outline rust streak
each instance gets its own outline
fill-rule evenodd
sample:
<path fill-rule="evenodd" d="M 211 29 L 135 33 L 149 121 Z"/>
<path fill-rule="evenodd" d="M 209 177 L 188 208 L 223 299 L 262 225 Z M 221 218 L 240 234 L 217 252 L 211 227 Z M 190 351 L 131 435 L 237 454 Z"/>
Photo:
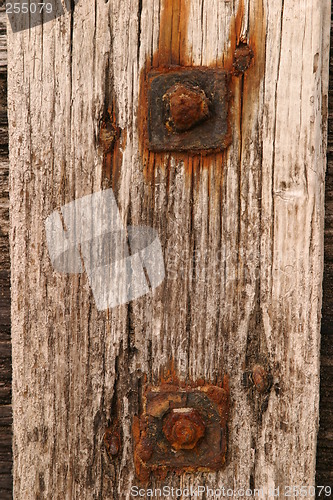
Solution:
<path fill-rule="evenodd" d="M 228 50 L 221 59 L 213 62 L 210 67 L 221 67 L 229 72 L 231 76 L 229 86 L 230 93 L 229 112 L 229 121 L 232 135 L 242 144 L 242 133 L 252 133 L 253 127 L 253 106 L 257 106 L 260 89 L 260 85 L 264 72 L 265 48 L 265 13 L 261 0 L 256 0 L 250 5 L 248 34 L 244 33 L 243 25 L 245 9 L 243 0 L 241 0 L 230 25 L 230 42 Z M 153 188 L 154 184 L 154 172 L 158 169 L 164 170 L 170 167 L 170 152 L 151 152 L 148 148 L 148 133 L 147 129 L 148 117 L 148 73 L 153 69 L 163 72 L 167 72 L 180 66 L 184 67 L 191 66 L 191 58 L 188 37 L 189 4 L 188 0 L 164 0 L 163 6 L 160 17 L 160 29 L 158 50 L 153 55 L 148 57 L 140 76 L 140 87 L 138 113 L 138 123 L 140 143 L 140 153 L 142 160 L 144 177 L 149 185 Z M 209 169 L 213 172 L 211 178 L 216 181 L 208 188 L 213 190 L 215 185 L 216 193 L 211 192 L 212 198 L 217 199 L 223 177 L 225 165 L 229 152 L 226 150 L 222 152 L 175 152 L 171 153 L 176 162 L 184 165 L 186 175 L 185 180 L 188 189 L 192 184 L 196 188 L 200 182 L 202 170 Z M 247 45 L 249 53 L 249 60 L 245 67 L 244 73 L 235 71 L 235 54 L 238 48 Z M 221 182 L 216 182 L 219 178 Z"/>
<path fill-rule="evenodd" d="M 189 64 L 189 58 L 187 48 L 187 29 L 189 10 L 189 0 L 165 0 L 161 11 L 160 24 L 159 44 L 157 52 L 153 55 L 152 60 L 148 56 L 145 65 L 141 72 L 140 79 L 140 88 L 138 108 L 138 124 L 140 143 L 139 147 L 143 165 L 143 172 L 146 180 L 153 185 L 154 179 L 154 172 L 156 168 L 165 169 L 165 163 L 167 163 L 168 153 L 152 153 L 148 150 L 147 143 L 147 113 L 148 104 L 147 100 L 148 88 L 147 75 L 151 69 L 156 68 L 166 71 L 172 66 L 183 65 Z M 177 154 L 177 160 L 181 161 L 188 162 L 188 155 L 184 154 Z"/>
<path fill-rule="evenodd" d="M 237 13 L 235 17 L 235 44 L 238 45 L 240 41 L 242 26 L 244 15 L 244 0 L 240 0 L 238 9 Z"/>
<path fill-rule="evenodd" d="M 187 26 L 189 11 L 189 4 L 188 0 L 165 0 L 161 13 L 160 24 L 159 46 L 158 51 L 158 57 L 154 58 L 154 61 L 158 61 L 157 65 L 153 67 L 168 67 L 172 65 L 185 65 L 189 64 L 189 60 L 187 46 Z"/>
<path fill-rule="evenodd" d="M 253 115 L 254 108 L 258 108 L 257 104 L 260 91 L 260 84 L 264 75 L 265 67 L 265 52 L 266 30 L 266 22 L 263 4 L 260 0 L 256 0 L 255 5 L 251 7 L 250 15 L 249 40 L 248 44 L 254 55 L 252 63 L 250 67 L 244 75 L 243 102 L 244 109 L 243 124 L 243 131 L 251 131 L 251 124 L 255 118 Z"/>

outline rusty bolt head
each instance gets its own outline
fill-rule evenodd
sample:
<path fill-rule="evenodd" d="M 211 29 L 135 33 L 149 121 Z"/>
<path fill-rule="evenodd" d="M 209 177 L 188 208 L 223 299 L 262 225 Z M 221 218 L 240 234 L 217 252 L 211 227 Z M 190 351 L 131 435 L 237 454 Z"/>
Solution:
<path fill-rule="evenodd" d="M 113 430 L 109 429 L 105 432 L 103 440 L 108 454 L 111 458 L 112 458 L 118 455 L 120 448 L 120 438 L 119 433 Z"/>
<path fill-rule="evenodd" d="M 260 394 L 265 393 L 268 389 L 270 385 L 270 378 L 267 373 L 264 367 L 260 365 L 255 365 L 253 368 L 252 373 L 252 377 L 253 383 L 255 387 Z"/>
<path fill-rule="evenodd" d="M 170 88 L 163 97 L 163 99 L 167 104 L 169 112 L 169 119 L 166 125 L 169 130 L 173 128 L 178 132 L 183 132 L 189 130 L 199 123 L 205 120 L 209 117 L 209 101 L 204 91 L 196 87 L 191 87 L 180 84 L 176 84 Z"/>
<path fill-rule="evenodd" d="M 194 449 L 200 438 L 204 436 L 205 430 L 205 425 L 199 413 L 194 409 L 180 408 L 172 410 L 167 416 L 163 428 L 163 432 L 173 448 L 177 450 L 182 449 Z"/>
<path fill-rule="evenodd" d="M 254 56 L 252 49 L 246 44 L 240 44 L 236 49 L 234 54 L 233 71 L 234 75 L 238 76 L 244 73 L 249 67 Z"/>

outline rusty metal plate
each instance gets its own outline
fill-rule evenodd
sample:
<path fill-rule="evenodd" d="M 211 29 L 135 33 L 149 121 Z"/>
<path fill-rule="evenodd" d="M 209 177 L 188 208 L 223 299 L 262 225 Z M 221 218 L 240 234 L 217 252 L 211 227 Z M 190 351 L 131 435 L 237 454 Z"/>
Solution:
<path fill-rule="evenodd" d="M 134 456 L 137 476 L 142 480 L 147 480 L 152 471 L 163 477 L 169 470 L 180 472 L 199 470 L 203 471 L 218 470 L 224 465 L 227 446 L 227 423 L 229 404 L 229 395 L 228 388 L 209 385 L 193 388 L 184 388 L 166 385 L 159 388 L 152 388 L 146 392 L 144 414 L 134 425 L 133 431 L 135 443 L 135 451 Z"/>
<path fill-rule="evenodd" d="M 221 69 L 201 68 L 192 68 L 179 69 L 166 72 L 153 71 L 149 73 L 148 82 L 148 147 L 153 151 L 183 151 L 204 152 L 224 150 L 231 143 L 231 136 L 228 124 L 228 106 L 229 96 L 228 83 L 230 76 L 227 71 Z"/>

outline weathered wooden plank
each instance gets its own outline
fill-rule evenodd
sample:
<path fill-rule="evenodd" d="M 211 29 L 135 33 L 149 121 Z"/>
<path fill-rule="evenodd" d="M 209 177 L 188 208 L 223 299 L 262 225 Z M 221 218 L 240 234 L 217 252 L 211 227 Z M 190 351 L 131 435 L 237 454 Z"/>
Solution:
<path fill-rule="evenodd" d="M 12 436 L 11 429 L 11 355 L 10 332 L 10 269 L 9 246 L 9 172 L 8 145 L 7 97 L 7 55 L 6 32 L 6 19 L 5 8 L 1 5 L 0 10 L 0 450 L 0 497 L 4 499 L 12 498 L 12 461 L 11 440 Z"/>
<path fill-rule="evenodd" d="M 133 415 L 140 412 L 145 378 L 156 385 L 169 367 L 183 380 L 203 379 L 217 383 L 228 372 L 232 402 L 226 469 L 215 474 L 168 476 L 163 483 L 173 486 L 203 484 L 240 488 L 314 484 L 316 432 L 318 427 L 319 335 L 323 249 L 323 208 L 326 135 L 329 2 L 255 0 L 240 2 L 201 1 L 114 1 L 106 3 L 79 2 L 72 13 L 32 30 L 9 35 L 10 86 L 9 95 L 12 176 L 12 263 L 15 493 L 18 498 L 128 498 L 134 479 L 131 427 Z M 155 292 L 107 312 L 97 312 L 85 275 L 61 276 L 52 269 L 47 250 L 43 222 L 51 212 L 67 202 L 112 186 L 125 224 L 147 224 L 156 228 L 163 246 L 167 278 Z M 227 152 L 205 157 L 148 153 L 144 140 L 146 105 L 145 83 L 149 69 L 178 64 L 231 67 L 233 51 L 241 38 L 254 49 L 254 61 L 244 78 L 232 77 L 231 117 L 232 143 Z M 96 144 L 103 112 L 110 105 L 121 134 L 107 167 Z M 242 384 L 243 375 L 256 361 L 267 363 L 273 374 L 273 388 L 267 400 Z M 122 455 L 111 465 L 101 444 L 106 425 L 119 418 L 123 439 Z"/>
<path fill-rule="evenodd" d="M 325 196 L 325 243 L 324 248 L 325 264 L 324 269 L 321 344 L 320 417 L 320 424 L 318 438 L 316 473 L 316 478 L 317 484 L 333 484 L 333 470 L 331 465 L 333 462 L 332 448 L 333 444 L 333 438 L 331 430 L 333 426 L 333 367 L 332 363 L 333 353 L 332 349 L 333 331 L 333 157 L 332 153 L 333 139 L 333 54 L 332 50 L 333 44 L 333 32 L 331 27 L 331 45 L 330 74 L 328 107 L 329 111 L 328 118 L 328 141 L 327 164 Z"/>

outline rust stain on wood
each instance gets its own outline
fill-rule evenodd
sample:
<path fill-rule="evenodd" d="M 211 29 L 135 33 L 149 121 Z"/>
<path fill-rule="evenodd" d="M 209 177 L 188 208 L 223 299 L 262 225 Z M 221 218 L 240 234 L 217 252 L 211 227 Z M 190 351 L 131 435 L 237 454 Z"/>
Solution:
<path fill-rule="evenodd" d="M 189 0 L 165 0 L 163 8 L 161 12 L 160 24 L 159 45 L 158 50 L 153 54 L 152 58 L 148 57 L 145 65 L 141 72 L 140 79 L 140 87 L 138 109 L 138 123 L 140 146 L 140 154 L 142 159 L 144 176 L 149 183 L 154 180 L 154 172 L 157 167 L 164 170 L 167 162 L 168 154 L 162 153 L 154 153 L 150 152 L 147 146 L 148 142 L 148 134 L 147 130 L 148 116 L 148 72 L 155 68 L 162 72 L 163 71 L 167 72 L 175 66 L 189 66 L 190 64 L 187 47 L 187 29 L 189 10 Z M 187 153 L 177 153 L 177 160 L 187 163 L 188 157 Z"/>
<path fill-rule="evenodd" d="M 254 107 L 257 107 L 257 101 L 260 91 L 260 86 L 264 75 L 265 67 L 265 59 L 266 55 L 265 51 L 266 39 L 266 21 L 263 3 L 259 0 L 257 0 L 253 9 L 249 30 L 249 46 L 253 52 L 253 61 L 250 67 L 244 75 L 243 100 L 243 122 L 244 130 L 247 130 L 254 119 L 253 114 Z"/>
<path fill-rule="evenodd" d="M 228 52 L 219 60 L 213 62 L 209 67 L 220 67 L 228 71 L 231 76 L 229 86 L 230 93 L 229 118 L 231 125 L 231 133 L 240 137 L 253 118 L 251 110 L 259 94 L 259 86 L 264 73 L 265 51 L 265 17 L 264 9 L 260 0 L 256 0 L 250 15 L 248 37 L 242 37 L 242 26 L 244 15 L 244 0 L 239 3 L 238 9 L 231 23 L 229 39 L 230 45 Z M 187 30 L 189 11 L 189 2 L 185 0 L 165 0 L 164 7 L 161 12 L 159 46 L 157 50 L 152 57 L 148 57 L 140 76 L 140 87 L 138 111 L 139 145 L 143 168 L 144 177 L 149 185 L 154 186 L 154 172 L 158 168 L 164 171 L 170 167 L 171 153 L 148 151 L 148 74 L 153 69 L 166 73 L 181 67 L 190 67 L 192 63 L 188 48 Z M 218 152 L 172 152 L 172 156 L 177 163 L 183 163 L 186 174 L 185 182 L 190 186 L 198 187 L 203 169 L 214 169 L 215 178 L 219 178 L 221 182 L 216 184 L 216 191 L 220 190 L 229 149 Z M 249 64 L 244 74 L 234 69 L 234 57 L 238 47 L 248 46 L 249 58 Z"/>
<path fill-rule="evenodd" d="M 254 4 L 249 14 L 249 26 L 245 37 L 242 33 L 242 25 L 244 14 L 244 0 L 241 0 L 237 13 L 231 26 L 230 35 L 230 48 L 225 60 L 225 67 L 232 73 L 231 86 L 232 102 L 231 106 L 233 129 L 240 137 L 249 130 L 251 129 L 250 125 L 254 118 L 252 112 L 253 109 L 257 107 L 260 90 L 260 85 L 264 75 L 265 63 L 266 21 L 264 7 L 261 0 L 255 0 Z M 244 73 L 237 71 L 237 62 L 235 67 L 235 58 L 243 51 L 246 46 L 249 56 L 249 66 Z M 242 127 L 240 129 L 240 121 L 236 118 L 241 116 Z"/>
<path fill-rule="evenodd" d="M 188 53 L 187 42 L 187 29 L 190 4 L 189 0 L 165 0 L 161 13 L 160 25 L 159 46 L 158 52 L 153 57 L 153 67 L 186 66 L 190 65 L 191 63 Z"/>
<path fill-rule="evenodd" d="M 235 17 L 235 22 L 234 26 L 235 30 L 234 34 L 234 38 L 236 45 L 238 45 L 240 41 L 240 37 L 241 33 L 242 25 L 243 20 L 245 11 L 244 8 L 244 0 L 240 0 L 238 9 L 237 13 Z"/>

